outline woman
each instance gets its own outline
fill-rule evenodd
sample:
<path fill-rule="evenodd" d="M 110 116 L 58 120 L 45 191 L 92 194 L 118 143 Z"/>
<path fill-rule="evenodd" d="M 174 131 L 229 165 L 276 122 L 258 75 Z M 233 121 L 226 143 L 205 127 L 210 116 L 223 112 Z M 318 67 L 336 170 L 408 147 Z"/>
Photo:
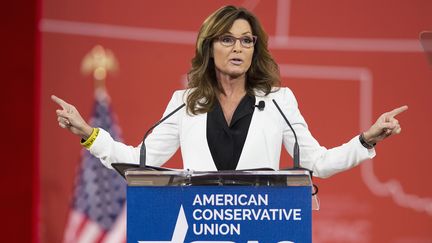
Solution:
<path fill-rule="evenodd" d="M 219 9 L 205 20 L 199 32 L 196 45 L 196 52 L 188 78 L 188 90 L 176 91 L 168 105 L 164 116 L 185 103 L 186 105 L 156 128 L 146 141 L 148 165 L 161 166 L 181 147 L 184 168 L 196 170 L 223 170 L 265 168 L 279 169 L 280 152 L 282 143 L 291 155 L 293 153 L 294 135 L 281 115 L 273 101 L 277 103 L 290 121 L 297 134 L 301 153 L 301 166 L 313 171 L 315 176 L 326 177 L 353 167 L 365 160 L 375 156 L 374 144 L 390 136 L 401 132 L 401 127 L 394 117 L 408 108 L 404 106 L 383 114 L 367 131 L 338 147 L 327 149 L 320 146 L 310 133 L 306 124 L 298 109 L 296 99 L 289 88 L 279 88 L 280 82 L 278 66 L 269 54 L 267 47 L 267 37 L 256 17 L 246 9 L 229 6 Z M 108 133 L 102 129 L 90 127 L 82 118 L 75 107 L 54 96 L 51 98 L 64 109 L 57 111 L 59 125 L 82 138 L 83 145 L 109 168 L 111 163 L 123 162 L 139 164 L 139 147 L 133 147 L 114 141 Z M 259 109 L 255 107 L 261 102 Z"/>

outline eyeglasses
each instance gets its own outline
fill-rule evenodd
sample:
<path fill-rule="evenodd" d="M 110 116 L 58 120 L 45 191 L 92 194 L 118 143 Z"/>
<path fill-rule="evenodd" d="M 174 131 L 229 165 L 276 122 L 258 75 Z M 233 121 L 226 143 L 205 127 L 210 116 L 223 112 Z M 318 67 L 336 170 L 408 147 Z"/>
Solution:
<path fill-rule="evenodd" d="M 257 38 L 257 36 L 244 36 L 237 38 L 233 36 L 229 35 L 223 35 L 219 37 L 218 36 L 218 41 L 224 46 L 228 47 L 232 46 L 237 42 L 235 41 L 239 40 L 241 45 L 245 48 L 250 48 L 254 46 L 256 42 Z"/>

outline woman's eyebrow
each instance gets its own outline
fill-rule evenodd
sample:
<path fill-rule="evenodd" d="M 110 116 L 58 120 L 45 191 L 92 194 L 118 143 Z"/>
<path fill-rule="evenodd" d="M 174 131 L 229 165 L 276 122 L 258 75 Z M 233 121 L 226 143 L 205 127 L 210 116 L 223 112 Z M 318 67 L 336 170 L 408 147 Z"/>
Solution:
<path fill-rule="evenodd" d="M 249 34 L 253 34 L 249 31 L 247 31 L 241 34 L 242 35 Z M 231 32 L 229 31 L 226 33 L 233 35 L 235 35 Z"/>

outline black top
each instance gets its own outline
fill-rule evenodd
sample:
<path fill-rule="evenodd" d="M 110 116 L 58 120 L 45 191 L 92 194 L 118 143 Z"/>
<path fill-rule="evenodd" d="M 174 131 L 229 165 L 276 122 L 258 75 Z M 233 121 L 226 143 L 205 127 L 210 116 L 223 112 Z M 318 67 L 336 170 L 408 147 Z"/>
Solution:
<path fill-rule="evenodd" d="M 229 126 L 226 121 L 220 104 L 217 100 L 212 110 L 207 113 L 207 130 L 206 132 L 208 145 L 213 159 L 218 170 L 235 170 L 237 166 L 247 135 L 255 107 L 255 96 L 246 95 L 240 102 L 233 115 L 231 122 Z"/>

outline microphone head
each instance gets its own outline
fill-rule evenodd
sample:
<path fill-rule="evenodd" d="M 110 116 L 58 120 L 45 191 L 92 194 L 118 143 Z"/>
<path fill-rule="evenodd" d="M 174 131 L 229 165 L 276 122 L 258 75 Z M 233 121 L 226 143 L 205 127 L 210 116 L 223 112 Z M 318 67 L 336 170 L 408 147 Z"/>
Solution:
<path fill-rule="evenodd" d="M 257 106 L 259 111 L 263 111 L 265 107 L 265 101 L 261 100 L 261 102 L 260 100 Z"/>

